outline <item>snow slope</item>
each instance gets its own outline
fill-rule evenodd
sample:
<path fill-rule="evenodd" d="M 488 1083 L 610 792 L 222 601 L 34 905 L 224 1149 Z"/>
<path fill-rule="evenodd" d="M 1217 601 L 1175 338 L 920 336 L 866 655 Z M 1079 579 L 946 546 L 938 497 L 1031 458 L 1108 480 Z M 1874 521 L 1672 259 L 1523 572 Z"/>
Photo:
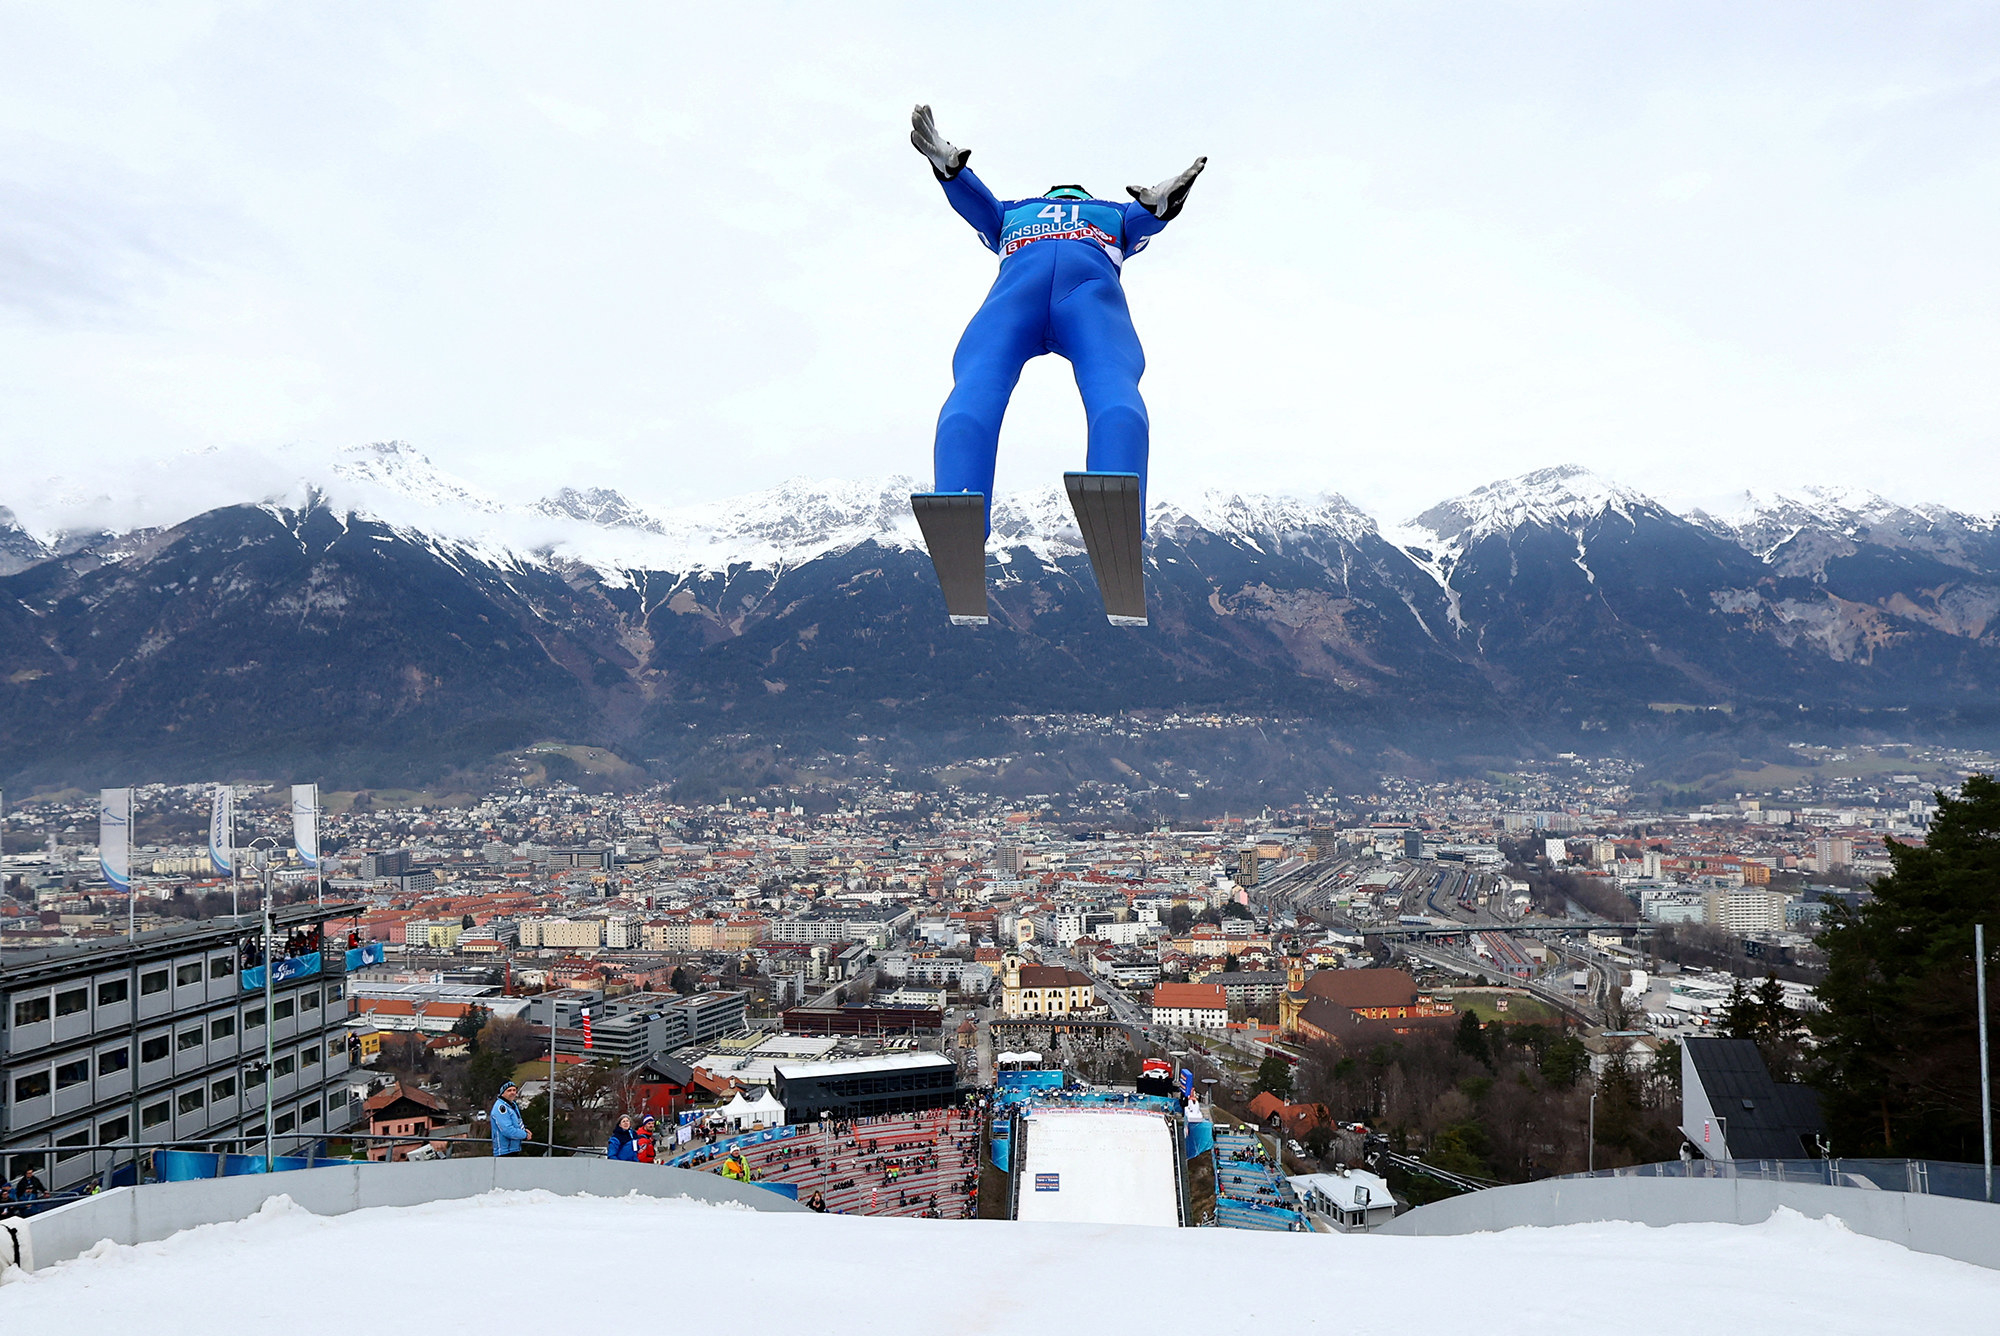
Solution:
<path fill-rule="evenodd" d="M 1037 1111 L 1026 1120 L 1025 1149 L 1017 1216 L 1023 1222 L 1063 1222 L 1177 1227 L 1179 1219 L 1172 1133 L 1165 1120 L 1156 1114 L 1108 1110 L 1073 1109 Z M 1037 1175 L 1057 1174 L 1055 1191 L 1038 1189 Z"/>
<path fill-rule="evenodd" d="M 1916 1253 L 1783 1211 L 1762 1226 L 1686 1225 L 1662 1229 L 1619 1223 L 1429 1239 L 994 1222 L 935 1222 L 771 1214 L 645 1198 L 560 1198 L 537 1191 L 317 1218 L 276 1197 L 252 1220 L 199 1228 L 151 1245 L 111 1247 L 0 1288 L 0 1330 L 11 1336 L 63 1336 L 102 1331 L 201 1336 L 227 1331 L 343 1336 L 389 1319 L 396 1330 L 435 1336 L 502 1331 L 734 1331 L 813 1332 L 855 1328 L 880 1336 L 1056 1330 L 1090 1333 L 1324 1331 L 1363 1336 L 1595 1336 L 1635 1324 L 1679 1331 L 1825 1335 L 1980 1331 L 2000 1303 L 2000 1273 Z"/>

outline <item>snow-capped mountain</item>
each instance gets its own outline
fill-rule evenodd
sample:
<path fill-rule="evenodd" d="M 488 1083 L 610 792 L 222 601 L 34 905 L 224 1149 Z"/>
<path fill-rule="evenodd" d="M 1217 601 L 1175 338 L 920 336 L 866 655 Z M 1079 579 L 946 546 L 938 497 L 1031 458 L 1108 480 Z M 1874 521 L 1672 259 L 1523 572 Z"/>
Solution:
<path fill-rule="evenodd" d="M 349 756 L 358 773 L 396 775 L 540 736 L 591 737 L 666 756 L 704 737 L 951 730 L 975 720 L 1075 711 L 1222 709 L 1310 720 L 1346 748 L 1478 747 L 1646 725 L 1656 703 L 1787 709 L 1813 703 L 1918 711 L 1979 708 L 2000 693 L 2000 547 L 1991 521 L 1849 492 L 1762 498 L 1726 516 L 1679 516 L 1644 495 L 1576 468 L 1548 469 L 1474 489 L 1389 532 L 1344 499 L 1157 493 L 1149 504 L 1149 628 L 1107 628 L 1066 497 L 1056 488 L 996 500 L 989 587 L 995 624 L 981 632 L 948 626 L 908 502 L 913 480 L 797 480 L 732 500 L 654 508 L 610 488 L 572 487 L 521 505 L 452 477 L 406 444 L 345 451 L 324 479 L 300 480 L 292 494 L 123 535 L 35 535 L 1 519 L 0 610 L 0 776 L 148 755 L 164 766 L 223 754 Z"/>
<path fill-rule="evenodd" d="M 1832 557 L 1852 555 L 1861 545 L 1871 544 L 1917 552 L 1965 569 L 1987 568 L 2000 544 L 2000 525 L 1995 518 L 1970 515 L 1936 504 L 1903 505 L 1862 487 L 1807 486 L 1793 491 L 1744 492 L 1739 504 L 1714 515 L 1696 511 L 1689 518 L 1713 531 L 1731 537 L 1768 564 L 1799 574 L 1814 574 Z"/>
<path fill-rule="evenodd" d="M 1566 464 L 1492 482 L 1463 495 L 1443 501 L 1396 529 L 1391 536 L 1406 546 L 1423 548 L 1442 565 L 1486 537 L 1509 534 L 1530 527 L 1571 530 L 1609 514 L 1628 518 L 1669 514 L 1659 503 L 1641 493 L 1603 478 L 1580 466 Z"/>

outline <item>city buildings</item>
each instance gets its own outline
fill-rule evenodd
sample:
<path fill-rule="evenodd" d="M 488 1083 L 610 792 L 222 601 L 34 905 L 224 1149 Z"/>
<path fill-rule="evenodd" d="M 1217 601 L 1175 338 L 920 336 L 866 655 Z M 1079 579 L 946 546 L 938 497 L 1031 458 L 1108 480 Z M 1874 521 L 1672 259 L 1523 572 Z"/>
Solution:
<path fill-rule="evenodd" d="M 180 1144 L 262 1153 L 268 1102 L 275 1151 L 283 1155 L 348 1126 L 356 1115 L 349 1099 L 345 948 L 338 946 L 285 962 L 267 1008 L 261 967 L 245 970 L 245 945 L 261 935 L 250 919 L 156 929 L 126 940 L 102 939 L 0 954 L 0 1161 L 11 1178 L 34 1166 L 52 1190 L 100 1179 L 129 1179 L 135 1155 L 151 1147 Z M 313 930 L 344 909 L 303 907 L 279 913 L 279 941 Z M 268 1039 L 275 1061 L 264 1065 Z"/>

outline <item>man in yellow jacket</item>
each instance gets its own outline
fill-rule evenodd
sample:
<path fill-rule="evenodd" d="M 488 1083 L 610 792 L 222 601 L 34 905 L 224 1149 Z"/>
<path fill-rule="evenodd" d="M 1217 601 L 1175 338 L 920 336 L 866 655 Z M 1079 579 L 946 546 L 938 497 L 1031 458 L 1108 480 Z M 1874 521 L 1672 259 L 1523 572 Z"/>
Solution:
<path fill-rule="evenodd" d="M 721 1171 L 723 1176 L 739 1181 L 748 1181 L 748 1169 L 739 1151 L 732 1150 L 726 1158 Z"/>

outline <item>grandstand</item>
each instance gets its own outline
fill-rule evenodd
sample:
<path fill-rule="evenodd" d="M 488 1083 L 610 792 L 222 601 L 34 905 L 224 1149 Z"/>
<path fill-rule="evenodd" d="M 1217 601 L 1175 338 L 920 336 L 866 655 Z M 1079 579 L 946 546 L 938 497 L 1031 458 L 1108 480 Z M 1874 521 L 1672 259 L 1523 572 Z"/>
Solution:
<path fill-rule="evenodd" d="M 801 1202 L 820 1192 L 830 1213 L 921 1218 L 934 1210 L 945 1219 L 971 1216 L 976 1185 L 977 1128 L 967 1111 L 952 1109 L 821 1124 L 798 1124 L 720 1141 L 672 1161 L 717 1173 L 730 1150 L 739 1150 L 754 1182 L 792 1186 Z"/>
<path fill-rule="evenodd" d="M 1215 1135 L 1216 1225 L 1227 1228 L 1306 1233 L 1310 1228 L 1290 1183 L 1277 1167 L 1276 1153 L 1266 1147 L 1262 1138 L 1249 1132 L 1218 1130 Z"/>

